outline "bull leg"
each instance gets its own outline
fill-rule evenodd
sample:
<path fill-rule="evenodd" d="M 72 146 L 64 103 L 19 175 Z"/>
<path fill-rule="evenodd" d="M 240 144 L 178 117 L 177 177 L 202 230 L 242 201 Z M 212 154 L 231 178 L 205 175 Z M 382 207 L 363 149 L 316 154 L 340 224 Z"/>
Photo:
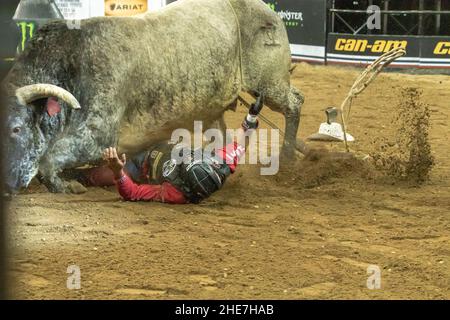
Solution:
<path fill-rule="evenodd" d="M 292 158 L 295 156 L 295 152 L 297 145 L 297 133 L 299 128 L 301 107 L 304 101 L 304 98 L 301 92 L 296 87 L 290 86 L 285 89 L 269 88 L 266 93 L 267 100 L 267 104 L 273 111 L 280 112 L 285 116 L 285 136 L 281 156 L 283 158 Z"/>
<path fill-rule="evenodd" d="M 226 129 L 227 128 L 226 125 L 223 114 L 221 117 L 213 122 L 212 123 L 209 127 L 209 129 L 213 128 L 221 131 L 224 137 L 225 137 Z"/>
<path fill-rule="evenodd" d="M 223 142 L 232 141 L 231 139 L 232 139 L 227 132 L 227 127 L 224 116 L 225 116 L 225 113 L 222 113 L 222 115 L 208 126 L 208 129 L 215 128 L 213 129 L 218 129 L 221 133 L 223 138 Z M 236 112 L 238 102 L 237 98 L 235 101 L 226 107 L 225 111 L 230 110 Z"/>
<path fill-rule="evenodd" d="M 304 95 L 296 88 L 291 86 L 289 92 L 288 97 L 289 105 L 288 109 L 285 114 L 285 119 L 286 127 L 285 131 L 286 136 L 284 142 L 284 148 L 286 148 L 286 152 L 285 155 L 290 156 L 294 156 L 294 150 L 298 150 L 298 141 L 297 136 L 300 124 L 301 108 L 304 102 Z"/>
<path fill-rule="evenodd" d="M 59 175 L 63 169 L 77 167 L 77 166 L 98 161 L 101 157 L 101 153 L 104 148 L 115 145 L 114 136 L 110 133 L 116 131 L 114 130 L 105 134 L 93 133 L 90 129 L 85 126 L 78 130 L 76 134 L 61 139 L 57 141 L 41 162 L 39 170 L 45 184 L 50 192 L 61 193 L 69 192 L 67 182 L 62 179 Z M 102 141 L 99 141 L 93 137 L 100 137 Z"/>
<path fill-rule="evenodd" d="M 227 141 L 231 141 L 227 134 L 227 126 L 225 122 L 224 115 L 222 115 L 219 119 L 215 120 L 212 124 L 208 126 L 208 129 L 216 129 L 220 131 L 221 132 L 223 141 L 221 142 L 225 143 Z"/>

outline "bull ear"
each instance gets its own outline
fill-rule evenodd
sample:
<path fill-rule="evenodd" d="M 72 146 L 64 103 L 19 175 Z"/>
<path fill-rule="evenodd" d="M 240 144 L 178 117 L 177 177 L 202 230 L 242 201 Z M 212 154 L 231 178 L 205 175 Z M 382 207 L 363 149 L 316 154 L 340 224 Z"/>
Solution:
<path fill-rule="evenodd" d="M 47 99 L 46 103 L 45 110 L 50 117 L 52 117 L 56 115 L 61 112 L 61 107 L 57 99 L 53 97 L 51 97 Z"/>

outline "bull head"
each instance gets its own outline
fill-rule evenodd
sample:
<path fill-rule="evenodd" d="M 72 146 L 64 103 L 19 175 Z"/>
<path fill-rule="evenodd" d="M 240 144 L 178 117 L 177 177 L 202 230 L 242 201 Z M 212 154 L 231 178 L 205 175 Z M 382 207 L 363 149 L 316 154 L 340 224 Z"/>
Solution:
<path fill-rule="evenodd" d="M 5 156 L 4 163 L 5 167 L 6 184 L 7 188 L 11 193 L 23 187 L 27 187 L 33 177 L 37 174 L 40 160 L 47 150 L 49 146 L 57 135 L 64 127 L 65 112 L 60 107 L 58 100 L 64 102 L 73 109 L 81 109 L 80 105 L 76 98 L 66 90 L 54 85 L 48 84 L 33 84 L 16 89 L 15 96 L 9 98 L 7 109 L 7 120 L 3 137 Z"/>

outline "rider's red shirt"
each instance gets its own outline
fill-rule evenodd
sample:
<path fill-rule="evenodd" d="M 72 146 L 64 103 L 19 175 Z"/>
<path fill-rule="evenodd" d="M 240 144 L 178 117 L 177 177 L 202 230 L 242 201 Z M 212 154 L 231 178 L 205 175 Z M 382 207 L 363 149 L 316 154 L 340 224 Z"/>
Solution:
<path fill-rule="evenodd" d="M 155 201 L 176 204 L 183 204 L 188 202 L 188 201 L 182 192 L 167 181 L 160 185 L 155 185 L 145 184 L 139 185 L 134 182 L 125 174 L 118 180 L 116 182 L 119 194 L 126 200 L 133 201 Z M 245 148 L 236 142 L 234 142 L 217 151 L 217 156 L 221 158 L 229 166 L 231 173 L 234 173 L 239 160 L 242 155 L 245 151 Z"/>

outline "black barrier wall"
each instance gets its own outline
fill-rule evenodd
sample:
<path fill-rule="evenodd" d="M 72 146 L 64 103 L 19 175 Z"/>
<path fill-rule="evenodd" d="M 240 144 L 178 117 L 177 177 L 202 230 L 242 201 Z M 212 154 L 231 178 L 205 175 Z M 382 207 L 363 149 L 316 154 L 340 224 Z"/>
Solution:
<path fill-rule="evenodd" d="M 346 64 L 358 66 L 365 66 L 373 61 L 380 55 L 395 47 L 404 46 L 407 51 L 407 55 L 389 66 L 399 68 L 429 68 L 450 69 L 450 36 L 410 35 L 404 36 L 380 35 L 378 31 L 370 34 L 327 33 L 327 30 L 331 30 L 333 21 L 327 19 L 327 14 L 331 6 L 331 1 L 313 0 L 264 0 L 284 20 L 287 30 L 293 59 L 310 62 L 333 64 Z M 299 23 L 292 22 L 293 17 L 298 17 Z M 360 23 L 364 26 L 364 16 Z M 388 21 L 386 16 L 383 16 L 384 21 Z M 365 10 L 359 13 L 365 14 Z M 439 18 L 444 19 L 444 15 Z"/>
<path fill-rule="evenodd" d="M 13 64 L 16 53 L 17 47 L 20 41 L 21 36 L 19 28 L 16 24 L 12 19 L 16 9 L 19 3 L 19 0 L 9 0 L 7 1 L 3 1 L 0 5 L 1 8 L 0 13 L 0 37 L 1 41 L 0 50 L 0 80 L 3 79 Z"/>
<path fill-rule="evenodd" d="M 284 22 L 286 26 L 293 58 L 314 62 L 325 63 L 326 43 L 326 0 L 264 0 L 272 10 L 278 13 Z"/>
<path fill-rule="evenodd" d="M 327 33 L 328 30 L 337 29 L 330 25 L 336 20 L 328 19 L 331 10 L 330 0 L 263 0 L 267 5 L 279 15 L 285 24 L 289 38 L 292 57 L 297 60 L 323 64 L 347 64 L 359 66 L 364 66 L 371 62 L 382 53 L 394 46 L 402 45 L 406 46 L 407 55 L 389 66 L 391 67 L 414 68 L 435 68 L 450 69 L 450 36 L 417 36 L 412 35 L 402 36 L 380 35 L 379 32 L 371 34 Z M 35 20 L 20 19 L 12 20 L 19 0 L 9 0 L 1 3 L 0 18 L 0 31 L 2 44 L 0 48 L 0 79 L 4 77 L 14 61 L 15 55 L 24 49 L 27 40 L 31 37 L 39 25 Z M 441 26 L 446 20 L 444 18 L 450 15 L 441 15 Z M 365 15 L 365 11 L 361 10 L 360 14 Z M 167 4 L 175 0 L 167 0 Z M 90 0 L 94 1 L 105 1 L 103 0 Z"/>

